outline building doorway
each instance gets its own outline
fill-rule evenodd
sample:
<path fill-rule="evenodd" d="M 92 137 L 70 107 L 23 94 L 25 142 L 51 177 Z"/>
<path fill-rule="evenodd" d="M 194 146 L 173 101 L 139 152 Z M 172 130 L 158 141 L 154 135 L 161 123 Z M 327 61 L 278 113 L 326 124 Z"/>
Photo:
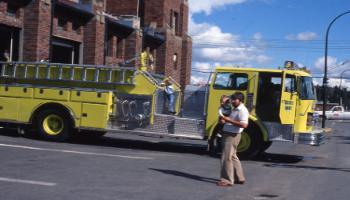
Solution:
<path fill-rule="evenodd" d="M 52 43 L 52 55 L 51 62 L 56 63 L 75 64 L 79 64 L 80 48 L 80 43 L 72 41 L 60 39 L 55 37 Z"/>
<path fill-rule="evenodd" d="M 0 25 L 0 36 L 1 40 L 0 45 L 0 61 L 10 61 L 10 62 L 14 61 L 18 61 L 19 57 L 19 43 L 20 33 L 20 29 L 10 27 L 2 25 Z"/>

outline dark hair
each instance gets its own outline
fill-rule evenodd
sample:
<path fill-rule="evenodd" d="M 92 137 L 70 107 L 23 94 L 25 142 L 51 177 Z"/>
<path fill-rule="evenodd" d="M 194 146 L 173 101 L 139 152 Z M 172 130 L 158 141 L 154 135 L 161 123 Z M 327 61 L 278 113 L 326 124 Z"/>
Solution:
<path fill-rule="evenodd" d="M 239 102 L 244 102 L 244 94 L 240 92 L 237 92 L 232 95 L 231 96 L 231 100 L 239 99 L 241 101 Z"/>

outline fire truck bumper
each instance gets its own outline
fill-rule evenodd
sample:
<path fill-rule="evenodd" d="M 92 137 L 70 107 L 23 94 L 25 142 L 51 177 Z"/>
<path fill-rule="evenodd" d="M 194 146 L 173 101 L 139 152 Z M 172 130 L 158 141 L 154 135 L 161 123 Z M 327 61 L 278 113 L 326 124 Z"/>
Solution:
<path fill-rule="evenodd" d="M 303 144 L 315 146 L 318 146 L 325 143 L 325 131 L 323 130 L 315 130 L 311 132 L 297 133 L 295 133 L 294 138 L 294 143 L 299 144 Z"/>

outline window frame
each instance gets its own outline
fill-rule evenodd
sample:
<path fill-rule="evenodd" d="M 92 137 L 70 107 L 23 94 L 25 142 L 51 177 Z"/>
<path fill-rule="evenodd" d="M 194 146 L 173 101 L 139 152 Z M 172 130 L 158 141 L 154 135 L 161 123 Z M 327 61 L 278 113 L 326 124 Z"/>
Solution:
<path fill-rule="evenodd" d="M 217 72 L 215 78 L 213 85 L 213 89 L 216 90 L 231 90 L 244 91 L 248 89 L 249 87 L 249 77 L 247 73 L 237 72 Z M 219 73 L 220 74 L 229 74 L 229 79 L 226 86 L 220 87 L 222 86 L 221 84 L 218 88 L 217 82 Z M 235 87 L 234 88 L 232 83 L 233 77 L 232 79 L 233 74 L 235 77 L 236 83 L 237 85 L 237 78 L 246 78 L 246 81 L 247 82 L 241 84 L 245 84 L 246 83 L 246 86 L 243 88 Z M 232 86 L 227 86 L 230 84 Z"/>
<path fill-rule="evenodd" d="M 297 79 L 295 75 L 290 74 L 286 74 L 285 78 L 284 79 L 284 89 L 283 87 L 284 92 L 293 93 L 297 92 Z M 289 85 L 290 89 L 289 91 L 287 87 L 286 88 L 287 84 L 287 79 L 289 79 L 292 81 L 288 83 L 291 85 Z M 294 80 L 294 85 L 293 83 Z"/>

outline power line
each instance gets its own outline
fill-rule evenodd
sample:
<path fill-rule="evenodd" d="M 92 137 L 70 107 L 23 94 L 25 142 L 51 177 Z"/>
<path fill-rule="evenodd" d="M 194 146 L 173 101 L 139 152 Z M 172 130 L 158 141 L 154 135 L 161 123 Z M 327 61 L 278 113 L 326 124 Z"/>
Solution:
<path fill-rule="evenodd" d="M 215 72 L 210 71 L 204 71 L 193 69 L 190 71 L 195 72 L 202 73 L 206 73 L 211 74 Z"/>
<path fill-rule="evenodd" d="M 222 47 L 238 49 L 245 49 L 247 50 L 252 49 L 250 50 L 259 49 L 297 49 L 316 50 L 324 50 L 324 47 L 302 46 L 295 46 L 291 45 L 287 46 L 277 45 L 254 45 L 256 46 L 250 45 L 228 44 L 223 44 L 205 43 L 194 43 L 194 48 L 198 47 L 203 48 L 207 47 L 208 48 L 215 48 Z M 348 46 L 338 46 L 330 47 L 330 49 L 335 50 L 350 50 L 350 45 Z"/>
<path fill-rule="evenodd" d="M 252 38 L 248 39 L 236 38 L 231 38 L 230 41 L 253 41 L 258 42 L 269 41 L 286 42 L 301 42 L 305 43 L 316 42 L 323 43 L 323 45 L 325 41 L 322 39 L 303 40 L 292 40 L 277 38 L 272 38 L 254 39 Z M 330 44 L 333 43 L 340 43 L 349 42 L 350 44 L 350 40 L 344 39 L 336 39 L 329 42 Z M 197 39 L 198 41 L 198 36 L 194 35 L 191 35 L 191 37 L 195 40 Z"/>

